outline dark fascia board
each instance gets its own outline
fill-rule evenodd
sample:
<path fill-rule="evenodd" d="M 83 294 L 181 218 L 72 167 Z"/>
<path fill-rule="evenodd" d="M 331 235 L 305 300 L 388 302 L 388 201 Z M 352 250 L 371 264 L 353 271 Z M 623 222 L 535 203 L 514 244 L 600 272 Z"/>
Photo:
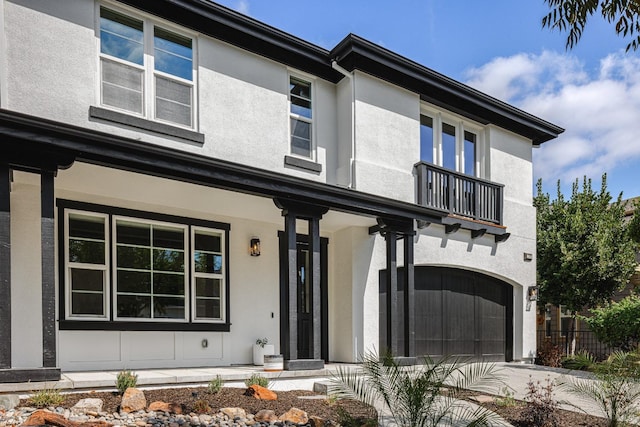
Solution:
<path fill-rule="evenodd" d="M 0 158 L 5 158 L 10 167 L 20 168 L 22 164 L 11 160 L 29 161 L 29 167 L 34 171 L 39 161 L 48 164 L 56 161 L 56 156 L 61 156 L 63 167 L 68 167 L 69 156 L 74 155 L 76 160 L 109 167 L 265 197 L 279 198 L 292 198 L 301 202 L 323 206 L 338 211 L 353 213 L 371 217 L 394 217 L 440 223 L 446 212 L 419 206 L 415 204 L 392 199 L 328 184 L 311 181 L 283 174 L 160 146 L 149 143 L 11 111 L 0 108 Z"/>
<path fill-rule="evenodd" d="M 162 18 L 254 53 L 266 57 L 275 61 L 312 74 L 337 84 L 344 76 L 332 69 L 329 57 L 329 51 L 292 35 L 209 0 L 118 0 L 122 3 Z"/>
<path fill-rule="evenodd" d="M 531 139 L 535 146 L 557 137 L 564 129 L 445 76 L 351 33 L 337 45 L 330 53 L 340 66 L 350 71 L 359 70 L 409 90 L 421 94 L 421 99 L 452 111 L 484 124 L 494 124 Z"/>

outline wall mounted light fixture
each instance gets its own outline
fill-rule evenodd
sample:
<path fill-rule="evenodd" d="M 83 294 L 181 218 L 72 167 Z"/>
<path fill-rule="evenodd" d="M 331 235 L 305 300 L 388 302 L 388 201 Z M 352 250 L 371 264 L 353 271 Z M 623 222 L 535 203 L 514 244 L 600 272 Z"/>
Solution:
<path fill-rule="evenodd" d="M 527 296 L 528 301 L 537 301 L 538 297 L 538 287 L 536 286 L 529 286 L 527 289 Z"/>
<path fill-rule="evenodd" d="M 253 256 L 260 256 L 261 252 L 260 239 L 255 237 L 250 239 L 250 255 Z"/>

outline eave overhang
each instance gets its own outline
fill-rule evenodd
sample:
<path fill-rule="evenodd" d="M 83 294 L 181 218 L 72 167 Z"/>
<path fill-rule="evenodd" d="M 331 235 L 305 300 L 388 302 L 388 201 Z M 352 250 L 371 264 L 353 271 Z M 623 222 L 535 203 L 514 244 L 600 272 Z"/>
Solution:
<path fill-rule="evenodd" d="M 447 213 L 413 204 L 336 186 L 307 180 L 283 174 L 160 146 L 145 142 L 0 109 L 0 162 L 8 163 L 11 168 L 30 171 L 63 169 L 78 161 L 165 178 L 264 197 L 290 199 L 331 209 L 376 218 L 392 218 L 410 221 L 416 220 L 435 223 L 440 223 Z"/>
<path fill-rule="evenodd" d="M 491 124 L 506 129 L 530 139 L 535 146 L 557 137 L 564 129 L 454 80 L 351 33 L 337 45 L 330 53 L 340 66 L 350 71 L 359 70 L 419 94 L 421 99 L 486 125 Z"/>

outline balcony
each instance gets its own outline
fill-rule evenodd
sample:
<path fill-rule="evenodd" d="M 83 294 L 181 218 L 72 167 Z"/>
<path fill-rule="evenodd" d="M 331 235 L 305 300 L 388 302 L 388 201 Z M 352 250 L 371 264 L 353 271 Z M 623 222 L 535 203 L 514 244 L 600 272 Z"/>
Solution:
<path fill-rule="evenodd" d="M 452 215 L 463 217 L 470 220 L 480 221 L 501 226 L 503 219 L 503 185 L 449 170 L 429 163 L 419 162 L 413 166 L 416 172 L 418 189 L 417 194 L 417 203 L 422 206 L 440 210 Z"/>

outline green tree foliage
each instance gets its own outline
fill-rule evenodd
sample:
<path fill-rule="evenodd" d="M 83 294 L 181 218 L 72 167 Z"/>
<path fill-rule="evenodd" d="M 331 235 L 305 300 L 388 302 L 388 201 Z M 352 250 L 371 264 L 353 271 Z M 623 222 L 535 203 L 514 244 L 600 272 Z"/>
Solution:
<path fill-rule="evenodd" d="M 542 18 L 542 26 L 563 32 L 568 31 L 566 45 L 567 49 L 573 48 L 579 41 L 590 18 L 598 13 L 609 23 L 614 25 L 615 31 L 619 36 L 632 38 L 626 47 L 627 51 L 637 50 L 640 45 L 640 1 L 636 0 L 544 0 L 550 9 L 548 14 Z"/>
<path fill-rule="evenodd" d="M 620 195 L 613 204 L 605 182 L 607 176 L 603 174 L 601 191 L 596 192 L 591 189 L 591 181 L 585 177 L 581 189 L 578 180 L 574 182 L 570 199 L 566 200 L 560 190 L 559 181 L 556 200 L 550 200 L 550 196 L 542 191 L 542 181 L 537 182 L 537 194 L 534 198 L 534 205 L 537 209 L 537 272 L 540 291 L 540 302 L 566 306 L 573 314 L 574 319 L 577 312 L 607 302 L 615 292 L 621 290 L 627 283 L 636 266 L 636 245 L 631 239 L 624 221 L 624 210 Z M 575 320 L 570 329 L 571 339 L 575 328 Z"/>
<path fill-rule="evenodd" d="M 631 238 L 635 243 L 640 244 L 640 197 L 634 200 L 634 204 L 633 209 L 634 209 L 634 213 L 628 225 L 628 230 Z"/>
<path fill-rule="evenodd" d="M 590 317 L 585 317 L 584 320 L 596 335 L 600 341 L 610 346 L 621 348 L 622 350 L 629 351 L 637 347 L 640 341 L 640 297 L 632 295 L 618 302 L 609 303 L 601 307 L 590 309 Z"/>

